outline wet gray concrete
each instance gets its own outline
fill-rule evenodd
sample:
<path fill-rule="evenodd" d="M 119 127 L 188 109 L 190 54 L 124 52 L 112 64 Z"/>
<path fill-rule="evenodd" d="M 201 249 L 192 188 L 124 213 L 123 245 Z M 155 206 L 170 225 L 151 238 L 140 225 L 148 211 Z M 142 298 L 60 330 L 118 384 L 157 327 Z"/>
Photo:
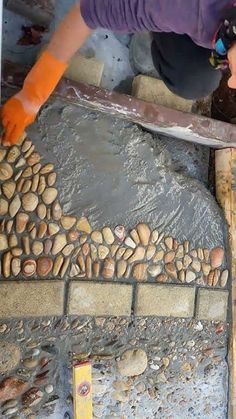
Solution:
<path fill-rule="evenodd" d="M 91 219 L 93 226 L 99 228 L 107 224 L 112 225 L 123 224 L 130 228 L 140 221 L 148 222 L 152 227 L 171 235 L 182 241 L 188 238 L 195 247 L 226 246 L 224 218 L 214 198 L 206 187 L 208 168 L 208 149 L 172 139 L 164 139 L 146 132 L 134 124 L 129 123 L 78 107 L 58 102 L 46 107 L 41 113 L 38 124 L 29 130 L 30 135 L 43 155 L 54 162 L 59 176 L 59 189 L 65 212 L 86 215 Z"/>

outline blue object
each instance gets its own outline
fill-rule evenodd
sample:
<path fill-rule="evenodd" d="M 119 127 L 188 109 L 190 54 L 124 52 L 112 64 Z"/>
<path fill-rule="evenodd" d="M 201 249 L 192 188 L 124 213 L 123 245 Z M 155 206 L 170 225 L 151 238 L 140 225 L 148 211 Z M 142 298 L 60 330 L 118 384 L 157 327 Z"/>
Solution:
<path fill-rule="evenodd" d="M 218 54 L 223 56 L 227 54 L 227 51 L 224 44 L 222 39 L 220 37 L 216 43 L 215 48 L 215 49 Z"/>

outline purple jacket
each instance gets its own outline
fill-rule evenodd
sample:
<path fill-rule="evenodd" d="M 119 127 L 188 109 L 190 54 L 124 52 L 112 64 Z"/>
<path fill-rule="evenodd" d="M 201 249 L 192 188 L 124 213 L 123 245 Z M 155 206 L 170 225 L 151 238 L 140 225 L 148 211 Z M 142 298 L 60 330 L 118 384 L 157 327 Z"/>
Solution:
<path fill-rule="evenodd" d="M 234 4 L 236 0 L 81 0 L 81 12 L 84 19 L 87 24 L 91 29 L 95 29 L 99 27 L 109 29 L 114 31 L 133 32 L 143 31 L 164 32 L 173 32 L 179 34 L 186 34 L 190 36 L 195 43 L 207 48 L 211 48 L 212 41 L 226 9 Z"/>

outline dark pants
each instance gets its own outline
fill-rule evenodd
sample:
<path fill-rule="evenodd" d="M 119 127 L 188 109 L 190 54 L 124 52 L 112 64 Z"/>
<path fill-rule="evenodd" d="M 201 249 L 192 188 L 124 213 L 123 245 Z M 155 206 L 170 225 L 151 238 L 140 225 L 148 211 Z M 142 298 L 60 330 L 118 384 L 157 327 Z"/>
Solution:
<path fill-rule="evenodd" d="M 172 33 L 153 33 L 152 52 L 152 56 L 154 64 L 162 80 L 171 91 L 179 96 L 188 99 L 196 99 L 207 96 L 214 91 L 218 87 L 221 77 L 221 71 L 213 68 L 209 62 L 209 59 L 211 51 L 196 45 L 187 35 L 179 35 Z"/>

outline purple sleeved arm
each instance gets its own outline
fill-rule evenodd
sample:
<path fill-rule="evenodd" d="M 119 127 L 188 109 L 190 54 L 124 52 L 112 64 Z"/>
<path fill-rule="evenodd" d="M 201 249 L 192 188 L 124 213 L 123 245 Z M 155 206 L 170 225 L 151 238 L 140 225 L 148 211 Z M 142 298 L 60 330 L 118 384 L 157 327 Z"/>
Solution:
<path fill-rule="evenodd" d="M 157 5 L 159 0 L 81 0 L 81 14 L 86 23 L 91 29 L 95 29 L 99 27 L 109 29 L 116 31 L 134 32 L 143 31 L 150 31 L 156 29 L 156 24 L 153 20 L 158 7 Z"/>

